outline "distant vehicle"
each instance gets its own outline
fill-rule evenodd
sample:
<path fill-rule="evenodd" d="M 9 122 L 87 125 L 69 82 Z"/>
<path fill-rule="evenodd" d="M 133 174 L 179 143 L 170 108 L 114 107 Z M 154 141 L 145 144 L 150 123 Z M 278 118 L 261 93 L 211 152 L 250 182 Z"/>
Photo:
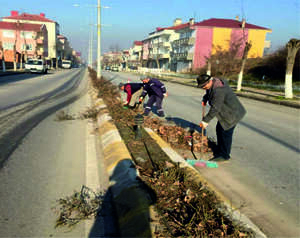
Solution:
<path fill-rule="evenodd" d="M 128 67 L 132 70 L 137 70 L 139 68 L 136 66 L 130 66 Z"/>
<path fill-rule="evenodd" d="M 37 73 L 42 73 L 46 74 L 48 70 L 48 66 L 44 60 L 42 59 L 28 59 L 26 63 L 25 64 L 25 70 L 26 72 Z"/>
<path fill-rule="evenodd" d="M 118 72 L 119 71 L 119 67 L 113 66 L 112 69 L 112 71 Z"/>
<path fill-rule="evenodd" d="M 69 69 L 71 69 L 72 65 L 72 61 L 70 60 L 62 60 L 62 68 Z"/>
<path fill-rule="evenodd" d="M 110 66 L 106 66 L 105 69 L 106 70 L 110 71 L 108 70 L 110 70 Z"/>

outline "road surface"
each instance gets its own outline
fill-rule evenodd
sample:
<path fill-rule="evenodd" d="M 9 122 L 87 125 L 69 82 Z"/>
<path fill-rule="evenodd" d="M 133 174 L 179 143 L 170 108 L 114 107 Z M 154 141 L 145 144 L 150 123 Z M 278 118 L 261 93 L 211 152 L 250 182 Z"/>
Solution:
<path fill-rule="evenodd" d="M 79 119 L 66 121 L 57 121 L 57 112 L 62 111 L 77 117 L 91 105 L 90 99 L 87 93 L 87 72 L 83 69 L 73 69 L 61 71 L 46 75 L 20 75 L 0 78 L 0 154 L 1 158 L 0 179 L 0 237 L 83 237 L 104 236 L 108 237 L 116 232 L 114 218 L 108 195 L 99 219 L 80 223 L 73 229 L 62 228 L 54 229 L 55 221 L 58 215 L 52 210 L 57 206 L 57 200 L 72 195 L 75 190 L 79 192 L 83 184 L 97 191 L 105 191 L 108 186 L 108 180 L 101 162 L 101 148 L 97 141 L 93 124 L 90 120 L 83 120 Z"/>

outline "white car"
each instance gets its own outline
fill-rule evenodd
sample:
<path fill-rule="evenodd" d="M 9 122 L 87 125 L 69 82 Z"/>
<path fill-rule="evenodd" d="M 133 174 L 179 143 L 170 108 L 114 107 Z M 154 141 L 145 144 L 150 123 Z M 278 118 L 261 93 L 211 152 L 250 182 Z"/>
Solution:
<path fill-rule="evenodd" d="M 44 73 L 46 74 L 48 70 L 48 67 L 46 63 L 43 59 L 29 59 L 25 64 L 25 70 L 26 72 L 37 73 Z"/>

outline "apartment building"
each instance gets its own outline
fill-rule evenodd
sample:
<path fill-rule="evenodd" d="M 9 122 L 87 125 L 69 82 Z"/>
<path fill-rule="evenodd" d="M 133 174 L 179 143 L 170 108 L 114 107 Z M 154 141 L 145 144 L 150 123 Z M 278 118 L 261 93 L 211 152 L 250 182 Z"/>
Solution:
<path fill-rule="evenodd" d="M 239 47 L 237 57 L 242 57 L 243 52 L 246 42 L 251 42 L 252 46 L 248 54 L 250 58 L 262 57 L 265 48 L 270 47 L 270 41 L 266 41 L 266 34 L 272 32 L 270 29 L 241 21 L 238 18 L 234 19 L 221 19 L 213 18 L 196 23 L 192 17 L 187 23 L 182 23 L 182 19 L 176 18 L 172 27 L 156 28 L 155 32 L 150 33 L 148 37 L 143 40 L 142 54 L 143 66 L 151 68 L 158 68 L 180 72 L 198 68 L 205 67 L 209 58 L 220 50 L 229 51 L 234 45 Z"/>
<path fill-rule="evenodd" d="M 2 47 L 0 58 L 5 60 L 5 62 L 26 62 L 27 58 L 38 57 L 43 58 L 48 56 L 48 35 L 46 27 L 44 24 L 34 24 L 15 22 L 0 22 L 0 40 Z"/>
<path fill-rule="evenodd" d="M 19 13 L 18 11 L 11 11 L 11 15 L 7 17 L 2 17 L 3 22 L 16 22 L 25 23 L 36 24 L 41 25 L 42 24 L 46 26 L 48 33 L 48 54 L 47 59 L 51 60 L 53 66 L 55 64 L 57 56 L 57 35 L 59 35 L 59 25 L 58 23 L 47 18 L 46 18 L 44 13 L 40 13 L 39 15 L 33 14 L 24 13 L 20 14 Z"/>
<path fill-rule="evenodd" d="M 71 59 L 73 55 L 73 50 L 71 46 L 70 47 L 70 42 L 69 42 L 67 37 L 62 35 L 57 35 L 57 51 L 58 59 L 60 60 L 64 59 L 71 60 Z"/>
<path fill-rule="evenodd" d="M 128 67 L 136 67 L 141 65 L 142 55 L 142 50 L 143 42 L 141 41 L 134 41 L 133 45 L 134 46 L 129 49 L 128 63 Z"/>

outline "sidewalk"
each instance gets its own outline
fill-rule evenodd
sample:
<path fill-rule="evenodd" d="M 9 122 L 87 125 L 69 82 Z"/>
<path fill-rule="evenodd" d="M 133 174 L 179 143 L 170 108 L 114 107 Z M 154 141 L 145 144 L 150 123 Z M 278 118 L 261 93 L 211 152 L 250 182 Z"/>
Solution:
<path fill-rule="evenodd" d="M 13 69 L 10 69 L 6 70 L 6 72 L 2 72 L 4 71 L 0 70 L 0 77 L 13 75 L 22 74 L 26 72 L 24 71 L 26 70 L 22 69 L 23 70 L 17 69 L 17 71 L 14 71 Z"/>

